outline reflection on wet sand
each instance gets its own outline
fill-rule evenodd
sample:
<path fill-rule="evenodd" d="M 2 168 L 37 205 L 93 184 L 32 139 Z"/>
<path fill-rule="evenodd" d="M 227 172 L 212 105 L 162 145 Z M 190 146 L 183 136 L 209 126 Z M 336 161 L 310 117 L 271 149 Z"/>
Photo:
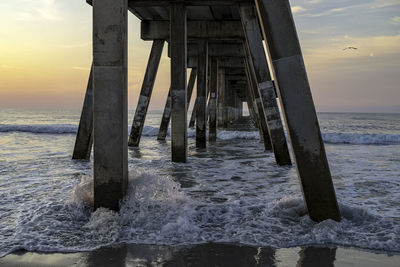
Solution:
<path fill-rule="evenodd" d="M 274 250 L 270 248 L 259 248 L 226 244 L 216 244 L 212 243 L 186 247 L 157 246 L 151 245 L 129 245 L 118 247 L 110 247 L 87 253 L 87 257 L 81 259 L 80 264 L 84 266 L 155 266 L 177 267 L 184 266 L 275 266 Z"/>
<path fill-rule="evenodd" d="M 135 244 L 107 247 L 88 252 L 69 253 L 36 253 L 20 251 L 0 258 L 0 266 L 17 267 L 55 266 L 60 267 L 74 266 L 91 267 L 159 266 L 172 267 L 195 266 L 202 267 L 229 267 L 266 266 L 279 267 L 286 266 L 309 267 L 354 266 L 372 267 L 379 266 L 398 266 L 400 255 L 396 254 L 375 253 L 348 248 L 310 247 L 301 248 L 297 247 L 293 248 L 272 249 L 267 247 L 261 248 L 229 244 L 222 244 L 209 243 L 189 246 L 136 245 Z"/>
<path fill-rule="evenodd" d="M 334 266 L 334 262 L 336 257 L 336 248 L 324 248 L 312 247 L 308 247 L 306 248 L 302 248 L 300 252 L 299 251 L 300 258 L 297 263 L 297 267 L 329 267 Z"/>
<path fill-rule="evenodd" d="M 82 258 L 80 264 L 84 266 L 113 266 L 117 267 L 121 266 L 156 266 L 175 267 L 192 266 L 196 267 L 211 266 L 243 267 L 248 266 L 294 266 L 297 259 L 293 259 L 289 262 L 283 262 L 275 256 L 275 249 L 269 248 L 261 248 L 228 244 L 222 244 L 210 243 L 191 246 L 178 247 L 168 246 L 142 245 L 128 245 L 117 247 L 110 247 L 87 253 L 86 257 Z M 297 267 L 309 267 L 334 266 L 336 252 L 336 248 L 328 248 L 309 247 L 302 248 L 298 254 L 300 257 L 297 262 Z"/>

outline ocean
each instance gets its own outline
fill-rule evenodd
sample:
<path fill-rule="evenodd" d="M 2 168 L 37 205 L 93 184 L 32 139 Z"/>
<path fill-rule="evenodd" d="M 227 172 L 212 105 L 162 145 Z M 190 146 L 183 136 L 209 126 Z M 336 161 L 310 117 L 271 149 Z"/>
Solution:
<path fill-rule="evenodd" d="M 311 221 L 307 215 L 295 166 L 281 167 L 276 165 L 272 154 L 264 151 L 257 131 L 218 131 L 217 143 L 208 145 L 207 150 L 195 150 L 194 130 L 188 131 L 188 162 L 184 164 L 170 162 L 170 140 L 160 142 L 156 140 L 161 114 L 158 110 L 149 112 L 139 148 L 129 148 L 129 163 L 130 177 L 128 194 L 121 204 L 121 210 L 116 212 L 101 208 L 93 212 L 85 206 L 91 198 L 92 161 L 71 160 L 80 111 L 76 110 L 34 110 L 0 109 L 0 257 L 19 250 L 42 252 L 66 252 L 91 251 L 105 246 L 123 244 L 139 244 L 179 246 L 209 243 L 233 244 L 278 249 L 305 246 L 332 246 L 349 247 L 387 253 L 399 253 L 400 247 L 400 114 L 324 113 L 318 114 L 342 217 L 341 223 L 330 220 L 319 223 Z M 132 121 L 133 111 L 129 111 L 129 125 Z"/>

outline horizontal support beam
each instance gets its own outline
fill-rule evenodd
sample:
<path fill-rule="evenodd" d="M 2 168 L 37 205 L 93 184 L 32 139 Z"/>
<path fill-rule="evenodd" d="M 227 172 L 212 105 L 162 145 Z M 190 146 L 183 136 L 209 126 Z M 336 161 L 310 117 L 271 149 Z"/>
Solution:
<path fill-rule="evenodd" d="M 246 75 L 246 71 L 244 67 L 242 66 L 238 67 L 226 67 L 225 70 L 225 75 Z"/>
<path fill-rule="evenodd" d="M 219 67 L 222 68 L 235 68 L 235 67 L 239 68 L 243 68 L 244 64 L 244 59 L 240 57 L 218 57 Z M 197 67 L 197 56 L 191 56 L 193 57 L 188 57 L 188 68 L 193 68 Z"/>
<path fill-rule="evenodd" d="M 208 55 L 211 57 L 234 57 L 243 58 L 244 56 L 244 52 L 243 47 L 242 45 L 232 44 L 209 44 L 208 47 Z M 187 46 L 187 53 L 188 57 L 195 57 L 197 58 L 198 51 L 197 50 L 197 45 L 193 43 L 189 43 Z M 168 46 L 168 55 L 170 58 L 170 46 Z"/>
<path fill-rule="evenodd" d="M 239 2 L 254 2 L 251 0 L 183 0 L 179 1 L 182 2 L 187 6 L 222 6 L 220 5 L 229 6 L 235 5 Z M 159 6 L 169 6 L 171 2 L 172 1 L 164 0 L 129 0 L 129 7 L 138 7 Z"/>
<path fill-rule="evenodd" d="M 227 40 L 233 40 L 244 39 L 244 36 L 240 21 L 187 21 L 187 40 L 200 39 Z M 153 40 L 160 39 L 169 41 L 170 35 L 170 28 L 169 21 L 155 21 L 143 20 L 141 23 L 141 39 L 146 40 Z"/>
<path fill-rule="evenodd" d="M 227 80 L 240 81 L 246 81 L 247 83 L 247 76 L 244 74 L 240 75 L 225 75 L 225 79 Z"/>

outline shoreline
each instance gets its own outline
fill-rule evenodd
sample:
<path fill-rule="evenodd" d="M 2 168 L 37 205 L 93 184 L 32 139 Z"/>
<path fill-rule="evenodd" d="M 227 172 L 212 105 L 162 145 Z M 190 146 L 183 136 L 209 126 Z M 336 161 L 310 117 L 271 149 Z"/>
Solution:
<path fill-rule="evenodd" d="M 68 253 L 45 253 L 22 251 L 17 251 L 0 258 L 0 266 L 27 266 L 31 267 L 40 266 L 165 266 L 361 266 L 365 267 L 382 266 L 398 266 L 400 259 L 400 253 L 396 252 L 374 251 L 355 248 L 331 246 L 311 246 L 275 249 L 267 247 L 256 247 L 231 244 L 208 243 L 196 245 L 178 246 L 155 245 L 124 244 L 113 246 L 105 247 L 92 251 Z"/>

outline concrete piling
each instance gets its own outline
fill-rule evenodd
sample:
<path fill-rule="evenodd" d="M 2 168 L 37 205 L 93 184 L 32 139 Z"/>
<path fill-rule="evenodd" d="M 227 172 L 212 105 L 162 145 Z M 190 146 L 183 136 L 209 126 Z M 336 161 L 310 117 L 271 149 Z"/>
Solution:
<path fill-rule="evenodd" d="M 256 0 L 256 6 L 272 64 L 275 71 L 278 93 L 284 113 L 292 146 L 297 169 L 301 182 L 304 197 L 310 218 L 316 221 L 322 221 L 326 219 L 340 220 L 340 214 L 322 138 L 309 84 L 301 50 L 293 19 L 290 5 L 288 0 Z"/>
<path fill-rule="evenodd" d="M 94 208 L 104 207 L 115 210 L 119 210 L 119 202 L 124 196 L 128 180 L 128 166 L 127 156 L 128 152 L 127 117 L 127 0 L 95 0 L 93 4 L 93 106 L 94 144 Z"/>
<path fill-rule="evenodd" d="M 187 44 L 187 13 L 185 4 L 182 2 L 173 2 L 170 6 L 170 34 L 171 56 L 171 126 L 172 162 L 186 162 L 187 158 L 187 95 L 186 88 Z"/>
<path fill-rule="evenodd" d="M 223 99 L 222 118 L 222 127 L 227 129 L 229 121 L 228 115 L 229 111 L 228 102 L 229 94 L 229 90 L 226 77 L 224 74 L 224 77 L 220 77 L 220 79 L 224 79 L 223 86 Z"/>
<path fill-rule="evenodd" d="M 194 128 L 195 124 L 196 117 L 197 103 L 197 97 L 196 95 L 195 101 L 193 107 L 193 108 L 190 119 L 189 124 L 189 128 Z"/>
<path fill-rule="evenodd" d="M 150 100 L 152 94 L 153 88 L 157 73 L 164 45 L 164 40 L 154 40 L 153 43 L 150 54 L 140 94 L 134 117 L 128 142 L 129 146 L 137 147 L 139 144 L 143 129 L 147 112 L 149 106 Z"/>
<path fill-rule="evenodd" d="M 165 141 L 167 135 L 168 129 L 169 124 L 171 115 L 171 89 L 170 87 L 169 91 L 164 109 L 162 117 L 161 122 L 159 129 L 157 140 L 161 141 Z"/>
<path fill-rule="evenodd" d="M 249 86 L 247 86 L 245 90 L 246 97 L 246 101 L 248 108 L 249 114 L 252 121 L 253 121 L 257 128 L 259 127 L 258 123 L 258 119 L 255 113 L 254 106 L 253 102 L 254 103 L 249 90 Z"/>
<path fill-rule="evenodd" d="M 93 65 L 92 65 L 88 82 L 82 110 L 79 125 L 75 143 L 72 159 L 89 159 L 90 157 L 93 141 Z"/>
<path fill-rule="evenodd" d="M 190 74 L 188 83 L 187 88 L 187 111 L 189 108 L 190 102 L 192 95 L 194 87 L 196 81 L 197 73 L 197 68 L 192 68 Z"/>
<path fill-rule="evenodd" d="M 218 68 L 218 80 L 217 95 L 218 93 L 217 102 L 218 102 L 217 107 L 217 124 L 218 128 L 223 128 L 224 124 L 223 117 L 224 112 L 225 94 L 225 69 L 223 68 Z"/>
<path fill-rule="evenodd" d="M 274 153 L 277 164 L 282 165 L 290 165 L 291 161 L 282 123 L 273 85 L 269 69 L 262 42 L 262 36 L 259 24 L 257 20 L 256 13 L 254 6 L 250 4 L 241 3 L 239 6 L 239 12 L 241 17 L 245 38 L 246 36 L 246 47 L 248 50 L 249 58 L 249 64 L 253 66 L 256 79 L 257 87 L 260 92 L 263 107 L 267 122 L 269 134 L 271 139 L 272 148 Z"/>
<path fill-rule="evenodd" d="M 260 126 L 263 138 L 262 139 L 264 143 L 264 147 L 266 151 L 270 151 L 272 150 L 272 146 L 267 123 L 265 113 L 257 84 L 257 83 L 252 65 L 249 64 L 249 56 L 246 48 L 246 57 L 245 62 L 247 70 L 248 76 L 248 81 L 250 88 L 254 101 L 254 105 L 257 111 Z"/>
<path fill-rule="evenodd" d="M 209 142 L 214 142 L 216 141 L 217 133 L 217 99 L 218 77 L 218 62 L 217 58 L 213 57 L 212 57 L 211 61 L 210 76 L 210 90 L 209 111 Z"/>
<path fill-rule="evenodd" d="M 252 87 L 252 84 L 249 71 L 247 67 L 246 68 L 246 73 L 248 80 L 248 86 L 246 92 L 246 96 L 248 101 L 248 105 L 253 111 L 254 121 L 259 131 L 260 137 L 260 141 L 264 143 L 264 134 L 262 126 L 261 127 L 260 115 L 258 112 L 258 110 L 255 99 Z M 269 134 L 268 137 L 269 139 Z"/>
<path fill-rule="evenodd" d="M 161 122 L 159 129 L 157 140 L 161 141 L 165 141 L 168 130 L 171 114 L 171 102 L 170 89 L 168 95 L 168 96 L 166 101 Z M 187 88 L 187 110 L 189 107 L 190 101 L 196 79 L 197 72 L 195 68 L 192 68 Z"/>
<path fill-rule="evenodd" d="M 195 113 L 197 123 L 196 124 L 196 148 L 206 148 L 206 124 L 207 120 L 206 105 L 207 96 L 208 80 L 207 82 L 208 74 L 208 45 L 207 41 L 203 40 L 198 40 L 198 54 L 197 73 L 197 95 L 194 109 L 192 113 Z"/>

